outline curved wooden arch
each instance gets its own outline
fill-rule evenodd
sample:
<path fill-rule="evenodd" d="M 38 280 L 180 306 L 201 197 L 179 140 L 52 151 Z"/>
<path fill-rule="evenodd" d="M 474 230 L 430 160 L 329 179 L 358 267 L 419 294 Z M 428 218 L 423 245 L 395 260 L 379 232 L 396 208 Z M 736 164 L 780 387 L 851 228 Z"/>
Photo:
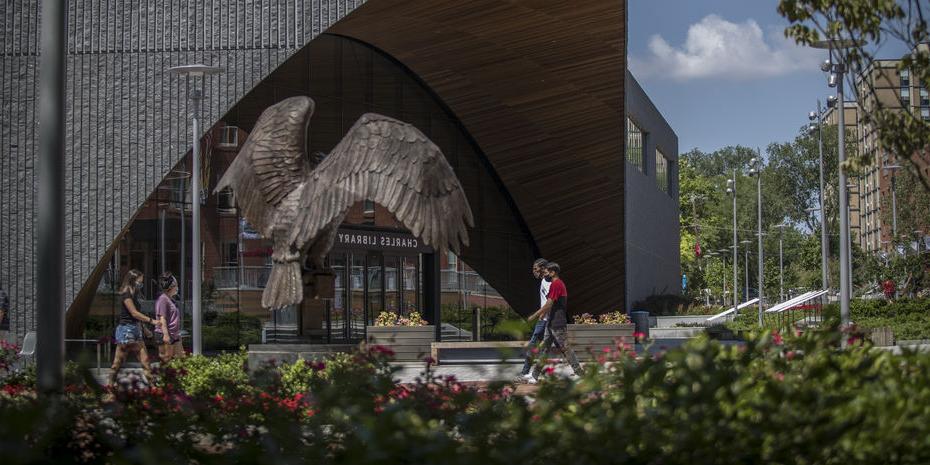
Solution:
<path fill-rule="evenodd" d="M 560 264 L 572 297 L 571 313 L 596 313 L 623 308 L 625 295 L 624 222 L 624 149 L 625 1 L 615 2 L 404 0 L 370 1 L 327 30 L 369 44 L 394 58 L 416 74 L 449 108 L 480 147 L 509 192 L 543 256 Z"/>

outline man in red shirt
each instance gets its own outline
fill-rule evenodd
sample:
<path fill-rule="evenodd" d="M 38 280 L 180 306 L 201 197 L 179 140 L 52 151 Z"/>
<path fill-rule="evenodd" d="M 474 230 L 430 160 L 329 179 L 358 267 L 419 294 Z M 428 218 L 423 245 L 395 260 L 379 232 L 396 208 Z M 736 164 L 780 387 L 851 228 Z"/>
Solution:
<path fill-rule="evenodd" d="M 554 262 L 550 262 L 547 266 L 547 274 L 551 281 L 546 303 L 539 310 L 529 317 L 529 321 L 541 317 L 548 317 L 548 323 L 540 352 L 545 354 L 553 344 L 562 352 L 564 358 L 573 368 L 575 375 L 581 376 L 583 371 L 574 352 L 567 342 L 567 290 L 565 284 L 560 278 L 560 266 Z M 532 378 L 527 381 L 532 384 L 537 381 L 541 367 L 538 363 L 532 370 Z"/>
<path fill-rule="evenodd" d="M 895 296 L 895 286 L 894 281 L 889 278 L 883 282 L 883 291 L 885 296 L 887 300 L 892 300 Z"/>

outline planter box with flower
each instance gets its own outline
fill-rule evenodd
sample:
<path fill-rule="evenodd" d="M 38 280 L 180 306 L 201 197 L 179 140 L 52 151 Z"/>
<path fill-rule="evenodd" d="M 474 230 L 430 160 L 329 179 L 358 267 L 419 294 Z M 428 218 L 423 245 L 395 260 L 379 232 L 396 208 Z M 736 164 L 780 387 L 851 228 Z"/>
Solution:
<path fill-rule="evenodd" d="M 573 323 L 568 325 L 568 341 L 580 359 L 592 359 L 592 354 L 596 356 L 602 352 L 605 347 L 614 349 L 619 342 L 634 344 L 634 327 L 628 315 L 621 311 L 615 311 L 595 317 L 587 313 L 574 316 Z"/>
<path fill-rule="evenodd" d="M 435 327 L 426 323 L 418 312 L 412 312 L 406 316 L 400 316 L 392 312 L 381 312 L 375 322 L 375 326 L 367 326 L 367 344 L 384 346 L 394 351 L 394 360 L 401 361 L 418 361 L 430 355 L 431 343 L 435 341 Z"/>

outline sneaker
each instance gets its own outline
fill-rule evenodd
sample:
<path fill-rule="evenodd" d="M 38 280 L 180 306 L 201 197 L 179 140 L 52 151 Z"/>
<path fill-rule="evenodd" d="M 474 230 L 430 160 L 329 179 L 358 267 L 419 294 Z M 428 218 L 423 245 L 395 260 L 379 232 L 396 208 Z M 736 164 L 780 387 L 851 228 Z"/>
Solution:
<path fill-rule="evenodd" d="M 577 374 L 573 373 L 568 376 L 568 379 L 574 382 L 576 382 L 581 379 L 581 378 L 582 377 Z"/>
<path fill-rule="evenodd" d="M 525 373 L 527 374 L 522 374 L 521 377 L 524 381 L 529 381 L 529 380 L 534 378 L 532 374 L 530 373 Z"/>
<path fill-rule="evenodd" d="M 531 374 L 530 377 L 525 381 L 529 384 L 536 384 L 538 383 L 538 379 L 534 377 L 533 378 Z"/>

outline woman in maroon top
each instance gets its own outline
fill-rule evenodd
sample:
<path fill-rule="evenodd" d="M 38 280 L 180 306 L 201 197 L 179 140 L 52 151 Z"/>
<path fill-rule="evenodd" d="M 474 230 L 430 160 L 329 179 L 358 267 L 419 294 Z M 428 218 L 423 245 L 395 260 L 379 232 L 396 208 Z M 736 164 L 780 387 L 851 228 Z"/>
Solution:
<path fill-rule="evenodd" d="M 180 358 L 186 355 L 181 342 L 180 333 L 180 316 L 179 311 L 172 298 L 178 293 L 178 282 L 170 272 L 166 272 L 160 277 L 159 282 L 162 292 L 155 305 L 157 322 L 155 332 L 159 356 L 162 363 L 166 363 L 176 358 Z"/>

